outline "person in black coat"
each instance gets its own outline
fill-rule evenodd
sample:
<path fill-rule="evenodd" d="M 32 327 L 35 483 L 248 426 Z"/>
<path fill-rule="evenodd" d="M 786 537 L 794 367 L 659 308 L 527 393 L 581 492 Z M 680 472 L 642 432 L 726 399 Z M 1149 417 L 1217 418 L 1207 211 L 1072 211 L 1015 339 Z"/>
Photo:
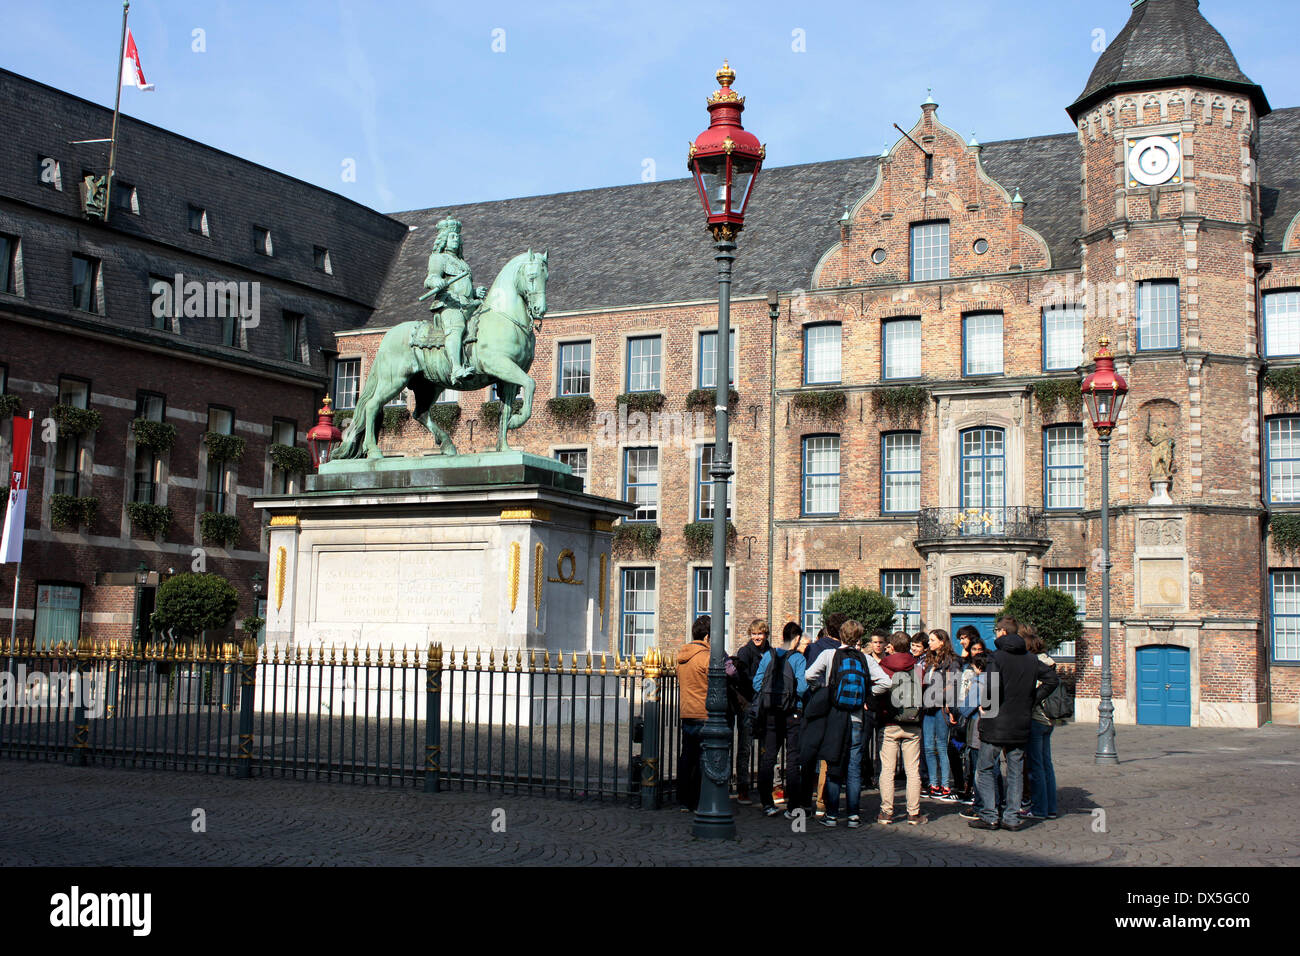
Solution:
<path fill-rule="evenodd" d="M 1018 634 L 1019 624 L 1013 617 L 1002 617 L 995 623 L 996 649 L 989 667 L 990 695 L 996 706 L 982 712 L 978 729 L 981 743 L 976 775 L 980 793 L 980 819 L 970 823 L 971 828 L 997 830 L 999 826 L 993 773 L 997 771 L 1000 758 L 1005 756 L 1007 763 L 1006 798 L 1001 825 L 1001 829 L 1018 830 L 1025 825 L 1017 816 L 1023 794 L 1023 769 L 1033 707 L 1047 697 L 1060 682 L 1055 670 L 1028 653 L 1024 641 Z"/>
<path fill-rule="evenodd" d="M 752 805 L 751 793 L 751 755 L 753 739 L 753 732 L 744 719 L 744 715 L 754 695 L 753 680 L 762 659 L 770 648 L 768 623 L 761 619 L 754 619 L 749 628 L 749 640 L 739 648 L 733 658 L 736 673 L 734 680 L 729 681 L 729 687 L 734 688 L 737 710 L 741 717 L 737 722 L 737 741 L 735 770 L 737 781 L 738 804 L 744 806 Z"/>

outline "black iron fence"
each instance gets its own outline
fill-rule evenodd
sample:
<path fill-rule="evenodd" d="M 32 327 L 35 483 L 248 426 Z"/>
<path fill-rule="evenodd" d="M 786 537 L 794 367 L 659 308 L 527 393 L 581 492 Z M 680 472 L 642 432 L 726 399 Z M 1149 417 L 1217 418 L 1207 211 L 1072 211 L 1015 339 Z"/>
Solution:
<path fill-rule="evenodd" d="M 925 508 L 918 513 L 917 536 L 920 541 L 931 541 L 970 538 L 1001 538 L 1044 539 L 1048 537 L 1044 511 L 1022 506 L 1000 507 L 940 508 Z"/>
<path fill-rule="evenodd" d="M 674 666 L 653 650 L 641 661 L 599 655 L 523 651 L 411 650 L 301 646 L 258 650 L 254 646 L 150 645 L 137 651 L 108 646 L 38 648 L 21 643 L 0 649 L 0 756 L 94 764 L 419 787 L 431 792 L 461 789 L 630 801 L 645 807 L 658 807 L 673 797 L 679 745 L 677 681 Z"/>

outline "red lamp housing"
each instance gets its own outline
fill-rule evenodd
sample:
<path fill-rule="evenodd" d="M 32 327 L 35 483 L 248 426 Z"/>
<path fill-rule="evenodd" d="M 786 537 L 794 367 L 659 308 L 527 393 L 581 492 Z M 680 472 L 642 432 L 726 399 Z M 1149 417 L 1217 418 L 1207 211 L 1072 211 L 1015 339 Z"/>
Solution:
<path fill-rule="evenodd" d="M 694 177 L 709 227 L 716 241 L 731 241 L 743 226 L 745 210 L 756 178 L 765 156 L 765 148 L 754 135 L 744 130 L 741 120 L 745 99 L 730 88 L 735 75 L 724 59 L 724 66 L 715 75 L 721 87 L 706 100 L 711 124 L 689 147 L 688 168 Z"/>
<path fill-rule="evenodd" d="M 1113 356 L 1109 349 L 1109 338 L 1103 335 L 1099 342 L 1099 349 L 1095 357 L 1096 368 L 1083 382 L 1081 388 L 1082 395 L 1093 423 L 1099 434 L 1109 435 L 1117 424 L 1128 387 L 1123 377 L 1115 371 Z"/>
<path fill-rule="evenodd" d="M 333 450 L 342 440 L 342 433 L 334 424 L 334 413 L 331 407 L 331 400 L 327 394 L 318 413 L 318 423 L 307 432 L 307 441 L 312 457 L 314 466 L 318 468 L 330 460 Z"/>

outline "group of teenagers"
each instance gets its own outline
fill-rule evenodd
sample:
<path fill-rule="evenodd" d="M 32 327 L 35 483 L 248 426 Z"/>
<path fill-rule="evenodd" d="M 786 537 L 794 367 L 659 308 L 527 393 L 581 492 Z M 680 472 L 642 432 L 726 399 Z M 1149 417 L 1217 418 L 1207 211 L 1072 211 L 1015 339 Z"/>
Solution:
<path fill-rule="evenodd" d="M 849 828 L 861 827 L 860 794 L 878 785 L 881 803 L 876 823 L 894 824 L 896 776 L 905 777 L 906 823 L 926 824 L 921 798 L 964 805 L 959 814 L 974 828 L 1020 830 L 1028 821 L 1057 819 L 1057 790 L 1050 743 L 1054 717 L 1067 713 L 1068 694 L 1042 641 L 1030 624 L 1005 615 L 996 621 L 993 649 L 971 625 L 958 629 L 956 647 L 942 628 L 915 633 L 875 631 L 865 640 L 863 624 L 832 612 L 815 639 L 807 637 L 798 623 L 788 622 L 777 639 L 762 619 L 751 622 L 746 642 L 727 658 L 728 716 L 736 728 L 737 803 L 752 807 L 751 748 L 758 743 L 757 790 L 763 814 L 795 819 L 801 811 L 827 827 L 838 826 L 842 791 Z M 677 660 L 682 736 L 678 793 L 683 810 L 695 810 L 700 790 L 700 737 L 706 717 L 710 620 L 706 615 L 694 623 L 691 642 L 681 647 Z M 776 764 L 784 747 L 784 794 L 774 788 Z M 775 805 L 783 794 L 784 811 Z"/>

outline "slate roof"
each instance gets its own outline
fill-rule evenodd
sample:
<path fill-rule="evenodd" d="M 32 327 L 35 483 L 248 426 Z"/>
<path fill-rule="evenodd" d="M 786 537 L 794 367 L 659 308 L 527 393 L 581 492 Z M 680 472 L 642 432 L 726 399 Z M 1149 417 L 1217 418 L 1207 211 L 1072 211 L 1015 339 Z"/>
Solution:
<path fill-rule="evenodd" d="M 1073 119 L 1105 97 L 1123 89 L 1140 89 L 1165 84 L 1174 79 L 1184 80 L 1197 79 L 1240 91 L 1252 97 L 1261 116 L 1270 112 L 1263 90 L 1244 74 L 1224 38 L 1200 13 L 1198 0 L 1145 0 L 1135 7 L 1128 22 L 1099 58 L 1083 92 L 1069 110 Z"/>
<path fill-rule="evenodd" d="M 687 179 L 674 180 L 395 213 L 394 217 L 414 226 L 394 263 L 368 327 L 385 327 L 426 314 L 414 301 L 420 293 L 437 221 L 448 214 L 462 220 L 465 252 L 478 284 L 487 284 L 510 258 L 529 247 L 549 250 L 548 311 L 560 311 L 705 299 L 716 296 L 716 275 L 711 246 L 693 184 Z M 874 156 L 766 169 L 760 175 L 735 264 L 733 294 L 741 295 L 808 288 L 816 262 L 839 236 L 838 220 L 846 205 L 856 202 L 874 182 L 879 158 Z M 988 173 L 1011 191 L 1020 188 L 1026 201 L 1026 224 L 1045 235 L 1057 267 L 1078 266 L 1079 178 L 1080 163 L 1076 133 L 986 144 L 982 155 Z"/>

